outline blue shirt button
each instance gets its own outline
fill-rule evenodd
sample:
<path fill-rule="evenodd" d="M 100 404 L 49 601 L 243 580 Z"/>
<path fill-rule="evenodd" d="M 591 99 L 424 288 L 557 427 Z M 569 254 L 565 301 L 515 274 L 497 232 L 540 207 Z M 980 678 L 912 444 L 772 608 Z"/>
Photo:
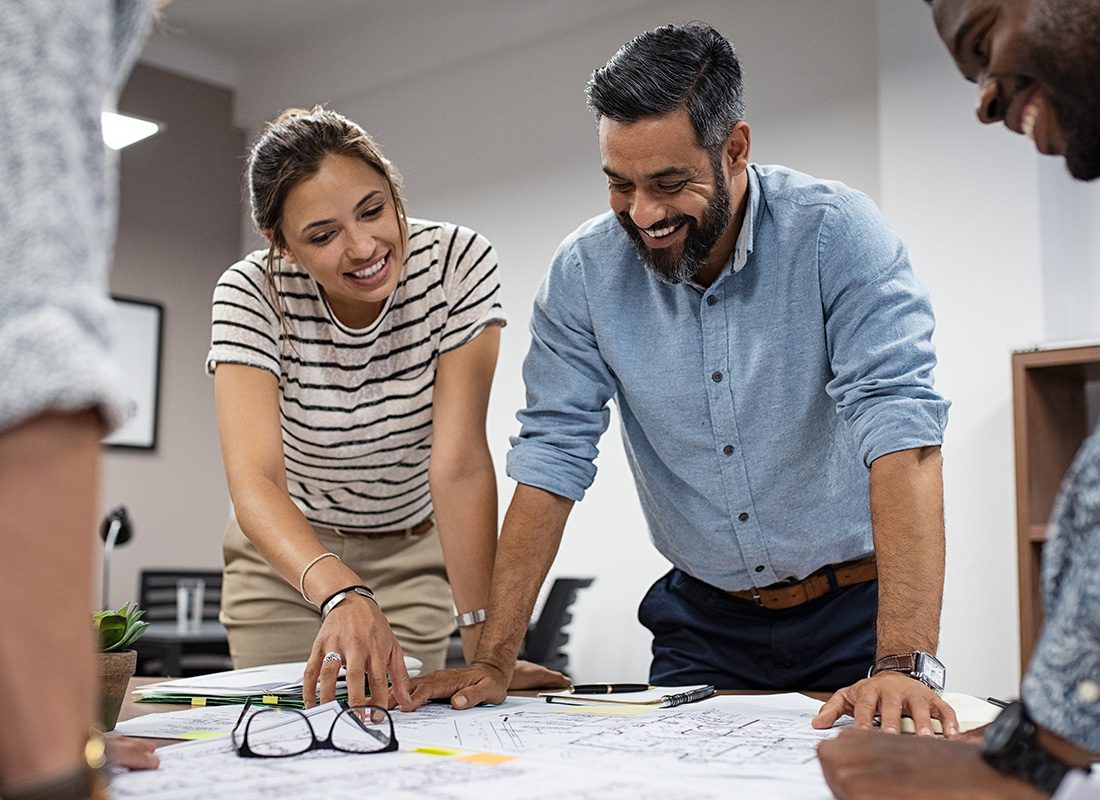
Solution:
<path fill-rule="evenodd" d="M 739 521 L 744 522 L 748 520 L 749 518 L 749 514 L 744 512 L 743 512 L 738 515 L 738 517 Z"/>
<path fill-rule="evenodd" d="M 723 375 L 721 371 L 714 371 L 711 376 L 712 380 L 717 383 L 721 382 L 723 378 Z"/>
<path fill-rule="evenodd" d="M 723 452 L 726 456 L 730 456 L 734 453 L 735 449 L 732 445 L 727 444 L 723 448 Z"/>

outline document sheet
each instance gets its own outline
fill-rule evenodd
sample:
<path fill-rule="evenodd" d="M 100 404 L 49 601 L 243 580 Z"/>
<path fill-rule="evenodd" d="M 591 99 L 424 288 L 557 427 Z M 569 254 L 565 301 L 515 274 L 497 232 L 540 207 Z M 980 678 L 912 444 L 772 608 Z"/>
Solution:
<path fill-rule="evenodd" d="M 228 738 L 198 740 L 159 749 L 162 766 L 158 771 L 119 773 L 111 786 L 115 798 L 239 798 L 249 800 L 271 797 L 324 798 L 362 792 L 373 798 L 463 800 L 522 797 L 526 800 L 645 800 L 780 797 L 792 800 L 830 798 L 814 753 L 817 743 L 838 731 L 814 731 L 809 723 L 821 704 L 800 695 L 714 697 L 697 703 L 667 709 L 602 706 L 579 707 L 548 704 L 541 700 L 510 698 L 502 705 L 457 712 L 444 705 L 430 705 L 411 713 L 393 713 L 399 752 L 356 756 L 319 750 L 283 760 L 238 758 Z M 307 712 L 319 736 L 326 734 L 339 707 L 331 703 Z M 220 721 L 207 714 L 202 726 L 176 723 L 178 729 L 233 727 L 227 716 Z"/>

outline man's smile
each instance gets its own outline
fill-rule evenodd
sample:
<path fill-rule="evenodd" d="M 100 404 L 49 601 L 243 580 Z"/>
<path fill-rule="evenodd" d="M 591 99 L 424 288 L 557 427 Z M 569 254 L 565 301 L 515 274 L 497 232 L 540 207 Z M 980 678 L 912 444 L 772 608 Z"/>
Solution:
<path fill-rule="evenodd" d="M 647 246 L 654 248 L 661 248 L 671 245 L 678 238 L 673 235 L 687 228 L 688 219 L 681 219 L 673 222 L 664 221 L 649 228 L 635 227 L 642 234 Z"/>

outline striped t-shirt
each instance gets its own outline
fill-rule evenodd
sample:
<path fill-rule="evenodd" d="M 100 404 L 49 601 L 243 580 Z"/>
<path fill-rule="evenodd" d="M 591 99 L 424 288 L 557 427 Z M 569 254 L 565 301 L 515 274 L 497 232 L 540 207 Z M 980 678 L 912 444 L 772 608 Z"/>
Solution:
<path fill-rule="evenodd" d="M 299 266 L 279 261 L 276 276 L 277 300 L 273 299 L 264 274 L 266 251 L 257 251 L 230 267 L 219 280 L 213 296 L 212 341 L 206 368 L 211 375 L 220 363 L 244 364 L 271 371 L 279 381 L 282 435 L 289 494 L 311 523 L 353 531 L 386 530 L 411 527 L 432 515 L 428 468 L 432 436 L 432 400 L 438 356 L 469 341 L 488 324 L 506 324 L 500 301 L 496 254 L 488 240 L 471 230 L 454 224 L 410 219 L 408 254 L 400 280 L 375 323 L 362 330 L 349 329 L 336 318 L 315 281 Z M 285 324 L 277 311 L 281 302 Z"/>

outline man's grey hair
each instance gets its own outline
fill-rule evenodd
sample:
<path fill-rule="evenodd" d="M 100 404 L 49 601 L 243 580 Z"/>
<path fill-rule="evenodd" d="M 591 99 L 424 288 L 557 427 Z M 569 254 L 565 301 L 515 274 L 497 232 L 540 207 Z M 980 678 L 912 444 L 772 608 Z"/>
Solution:
<path fill-rule="evenodd" d="M 588 106 L 597 116 L 628 123 L 644 117 L 662 115 L 684 108 L 692 120 L 698 143 L 714 157 L 720 152 L 735 124 L 744 117 L 741 65 L 730 42 L 707 23 L 693 22 L 683 25 L 667 25 L 641 34 L 620 48 L 605 65 L 594 72 L 586 88 Z"/>

